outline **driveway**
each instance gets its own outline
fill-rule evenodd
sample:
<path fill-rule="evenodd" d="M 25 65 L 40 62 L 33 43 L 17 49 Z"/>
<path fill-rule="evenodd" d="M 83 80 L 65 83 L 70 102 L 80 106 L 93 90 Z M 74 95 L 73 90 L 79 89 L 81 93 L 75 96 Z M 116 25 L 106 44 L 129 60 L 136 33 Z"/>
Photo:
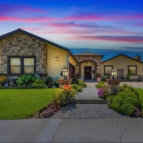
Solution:
<path fill-rule="evenodd" d="M 136 88 L 143 88 L 143 82 L 121 82 L 120 85 L 124 84 L 124 83 Z"/>

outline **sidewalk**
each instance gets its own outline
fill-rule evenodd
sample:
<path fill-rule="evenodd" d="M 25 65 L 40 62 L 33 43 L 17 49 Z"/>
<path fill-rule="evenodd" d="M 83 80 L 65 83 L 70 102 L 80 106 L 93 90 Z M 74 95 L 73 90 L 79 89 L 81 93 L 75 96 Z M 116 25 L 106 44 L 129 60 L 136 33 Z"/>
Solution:
<path fill-rule="evenodd" d="M 52 142 L 58 143 L 56 142 L 84 142 L 105 143 L 142 143 L 143 141 L 143 119 L 119 118 L 97 118 L 93 119 L 34 119 L 22 120 L 4 121 L 0 121 L 0 141 L 1 143 L 8 142 L 16 142 L 14 143 L 21 142 L 43 142 L 47 143 Z"/>

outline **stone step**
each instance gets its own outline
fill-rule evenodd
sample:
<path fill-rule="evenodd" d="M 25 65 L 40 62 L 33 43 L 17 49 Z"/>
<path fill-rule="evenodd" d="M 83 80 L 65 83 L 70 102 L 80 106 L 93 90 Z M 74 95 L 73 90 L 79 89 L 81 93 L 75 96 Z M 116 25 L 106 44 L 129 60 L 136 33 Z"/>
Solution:
<path fill-rule="evenodd" d="M 82 100 L 84 99 L 80 100 L 82 99 L 78 100 L 80 99 L 74 101 L 76 102 L 74 103 L 79 104 L 106 104 L 106 101 L 104 100 L 96 99 L 90 100 L 86 99 Z"/>

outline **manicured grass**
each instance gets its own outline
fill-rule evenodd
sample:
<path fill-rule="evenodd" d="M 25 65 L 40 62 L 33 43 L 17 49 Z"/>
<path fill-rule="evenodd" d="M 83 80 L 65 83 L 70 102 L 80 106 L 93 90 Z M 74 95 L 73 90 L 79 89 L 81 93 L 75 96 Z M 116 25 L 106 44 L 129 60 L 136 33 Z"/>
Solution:
<path fill-rule="evenodd" d="M 30 116 L 38 111 L 48 104 L 53 101 L 53 96 L 55 93 L 57 89 L 0 89 L 0 119 L 22 119 L 30 117 Z"/>
<path fill-rule="evenodd" d="M 137 88 L 136 89 L 139 94 L 140 98 L 140 99 L 142 103 L 142 108 L 143 106 L 143 89 Z"/>

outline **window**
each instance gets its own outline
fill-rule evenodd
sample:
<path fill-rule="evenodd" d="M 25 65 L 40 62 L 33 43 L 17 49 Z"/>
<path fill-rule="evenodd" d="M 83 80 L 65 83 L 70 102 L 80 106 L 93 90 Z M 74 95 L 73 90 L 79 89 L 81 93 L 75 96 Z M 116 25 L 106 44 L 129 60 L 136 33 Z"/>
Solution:
<path fill-rule="evenodd" d="M 34 58 L 24 58 L 24 73 L 27 74 L 34 74 Z"/>
<path fill-rule="evenodd" d="M 128 74 L 133 75 L 137 75 L 137 66 L 135 65 L 129 65 L 128 68 Z"/>
<path fill-rule="evenodd" d="M 20 70 L 21 65 L 20 58 L 11 58 L 10 61 L 10 68 L 11 74 L 20 74 L 21 72 L 21 68 Z"/>
<path fill-rule="evenodd" d="M 104 75 L 111 75 L 111 70 L 112 72 L 113 66 L 111 65 L 105 65 L 104 68 Z"/>
<path fill-rule="evenodd" d="M 9 65 L 8 63 L 9 74 L 14 74 L 12 75 L 21 74 L 34 74 L 35 70 L 35 57 L 9 57 Z"/>

